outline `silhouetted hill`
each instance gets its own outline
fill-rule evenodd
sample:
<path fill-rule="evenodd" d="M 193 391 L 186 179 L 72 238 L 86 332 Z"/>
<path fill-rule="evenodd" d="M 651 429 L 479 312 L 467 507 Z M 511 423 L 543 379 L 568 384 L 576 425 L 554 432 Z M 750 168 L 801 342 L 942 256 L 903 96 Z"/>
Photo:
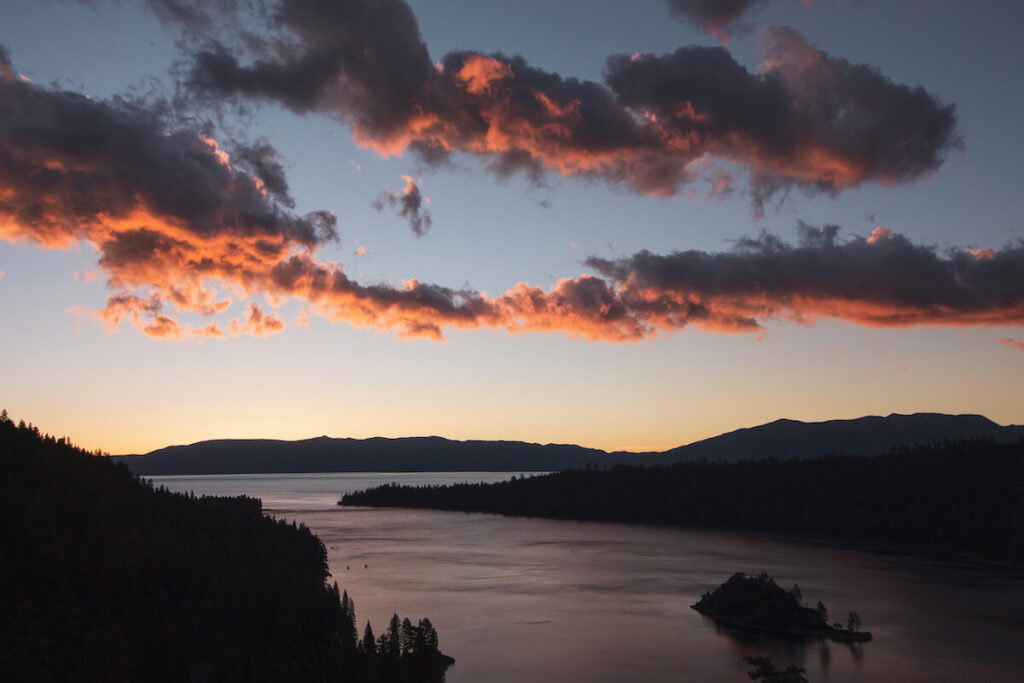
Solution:
<path fill-rule="evenodd" d="M 297 441 L 259 440 L 218 440 L 161 449 L 142 456 L 113 456 L 140 475 L 379 471 L 392 472 L 427 471 L 555 471 L 589 466 L 606 467 L 620 464 L 653 465 L 692 461 L 731 462 L 764 458 L 810 458 L 837 451 L 855 455 L 876 455 L 897 447 L 933 441 L 985 438 L 1007 443 L 1024 434 L 1024 426 L 1002 427 L 982 416 L 929 414 L 924 413 L 808 423 L 784 419 L 749 429 L 742 429 L 660 453 L 613 453 L 572 445 L 544 445 L 514 441 L 455 441 L 437 437 L 349 439 L 319 438 Z"/>
<path fill-rule="evenodd" d="M 781 419 L 761 426 L 737 430 L 667 451 L 656 458 L 661 464 L 690 461 L 731 462 L 769 458 L 788 459 L 813 457 L 830 453 L 844 453 L 850 455 L 875 455 L 887 452 L 896 447 L 946 440 L 991 439 L 1000 442 L 1011 442 L 1024 435 L 1024 426 L 1001 426 L 981 415 L 951 415 L 931 413 L 894 414 L 885 417 L 871 416 L 847 420 L 834 420 L 812 423 Z"/>
<path fill-rule="evenodd" d="M 45 436 L 29 424 L 14 425 L 3 410 L 0 419 L 0 679 L 12 681 L 345 681 L 374 683 L 443 680 L 444 669 L 453 661 L 437 651 L 437 632 L 426 618 L 407 628 L 396 616 L 377 642 L 358 644 L 354 601 L 324 580 L 329 576 L 325 546 L 306 527 L 265 516 L 258 498 L 194 497 L 156 489 L 121 466 L 73 447 L 66 440 Z"/>
<path fill-rule="evenodd" d="M 136 473 L 144 475 L 303 472 L 349 472 L 372 471 L 397 472 L 424 471 L 545 471 L 577 468 L 606 456 L 606 452 L 570 445 L 543 445 L 511 441 L 454 441 L 438 437 L 352 439 L 320 437 L 301 441 L 256 440 L 226 440 L 206 441 L 186 446 L 174 446 L 158 450 L 144 456 L 113 456 L 114 460 L 124 462 Z"/>

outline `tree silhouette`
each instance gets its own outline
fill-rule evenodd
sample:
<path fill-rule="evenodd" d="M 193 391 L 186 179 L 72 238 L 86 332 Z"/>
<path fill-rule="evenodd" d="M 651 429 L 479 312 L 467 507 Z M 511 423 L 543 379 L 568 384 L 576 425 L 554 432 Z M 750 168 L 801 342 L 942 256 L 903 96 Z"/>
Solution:
<path fill-rule="evenodd" d="M 415 649 L 416 635 L 410 619 L 407 617 L 402 620 L 401 627 L 401 644 L 402 654 L 405 655 L 412 653 Z"/>
<path fill-rule="evenodd" d="M 419 627 L 420 631 L 423 635 L 424 645 L 424 651 L 428 653 L 434 653 L 438 652 L 438 636 L 437 632 L 428 618 L 423 618 L 419 623 Z"/>
<path fill-rule="evenodd" d="M 341 611 L 339 621 L 339 637 L 344 648 L 348 650 L 353 650 L 356 648 L 358 636 L 356 622 L 354 601 L 350 599 L 346 590 L 342 596 L 340 601 Z M 334 588 L 336 594 L 338 590 L 338 586 L 335 581 Z"/>
<path fill-rule="evenodd" d="M 364 653 L 371 656 L 376 654 L 377 651 L 376 642 L 370 622 L 367 621 L 361 645 L 361 647 Z"/>
<path fill-rule="evenodd" d="M 828 623 L 829 614 L 827 608 L 823 602 L 819 600 L 815 608 L 820 616 L 823 622 Z"/>
<path fill-rule="evenodd" d="M 394 613 L 389 623 L 387 632 L 381 637 L 385 638 L 384 645 L 381 649 L 383 654 L 390 659 L 397 660 L 400 658 L 402 650 L 401 635 L 401 624 L 397 613 Z"/>
<path fill-rule="evenodd" d="M 850 611 L 848 617 L 848 630 L 856 632 L 861 628 L 862 623 L 858 613 L 854 611 Z"/>

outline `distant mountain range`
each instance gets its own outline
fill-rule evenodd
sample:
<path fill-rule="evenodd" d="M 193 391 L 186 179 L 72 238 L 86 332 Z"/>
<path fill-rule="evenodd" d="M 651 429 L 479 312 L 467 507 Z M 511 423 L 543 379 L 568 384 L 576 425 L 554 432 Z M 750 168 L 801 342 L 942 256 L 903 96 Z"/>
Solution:
<path fill-rule="evenodd" d="M 111 456 L 140 475 L 223 474 L 319 472 L 504 471 L 550 471 L 594 466 L 605 467 L 622 464 L 653 465 L 702 460 L 721 463 L 768 458 L 810 458 L 838 452 L 854 455 L 876 455 L 895 448 L 933 441 L 985 438 L 1008 442 L 1024 437 L 1024 426 L 1001 426 L 982 416 L 918 413 L 809 423 L 783 419 L 755 427 L 741 429 L 658 453 L 609 452 L 572 445 L 544 445 L 514 441 L 455 441 L 438 437 L 348 439 L 323 437 L 297 441 L 261 440 L 216 440 L 160 449 L 144 455 Z"/>

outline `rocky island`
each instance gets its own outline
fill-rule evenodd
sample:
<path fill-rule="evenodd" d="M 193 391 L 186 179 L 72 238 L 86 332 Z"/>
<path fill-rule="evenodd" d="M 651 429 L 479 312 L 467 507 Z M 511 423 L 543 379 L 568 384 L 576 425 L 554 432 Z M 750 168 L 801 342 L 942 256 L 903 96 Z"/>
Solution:
<path fill-rule="evenodd" d="M 871 641 L 871 632 L 860 631 L 860 619 L 856 612 L 850 612 L 846 629 L 838 623 L 829 624 L 827 608 L 819 601 L 815 608 L 803 605 L 799 586 L 788 591 L 779 586 L 765 572 L 755 577 L 737 573 L 714 591 L 705 593 L 692 608 L 722 625 L 752 632 L 789 637 L 827 638 L 841 642 L 858 643 Z"/>

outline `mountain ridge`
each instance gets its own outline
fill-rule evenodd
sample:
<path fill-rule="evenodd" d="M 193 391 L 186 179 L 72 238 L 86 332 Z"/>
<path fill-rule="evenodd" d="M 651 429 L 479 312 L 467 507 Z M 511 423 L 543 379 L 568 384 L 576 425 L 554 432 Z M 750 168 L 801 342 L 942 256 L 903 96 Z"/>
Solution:
<path fill-rule="evenodd" d="M 321 436 L 292 441 L 269 439 L 218 439 L 161 448 L 144 455 L 110 456 L 141 475 L 234 474 L 384 471 L 550 471 L 590 466 L 605 467 L 624 464 L 645 466 L 702 460 L 721 463 L 768 458 L 808 458 L 839 452 L 855 455 L 875 455 L 898 447 L 933 441 L 985 438 L 1005 442 L 1024 437 L 1024 425 L 1001 426 L 983 415 L 927 413 L 902 414 L 892 413 L 888 415 L 810 422 L 782 418 L 762 425 L 742 428 L 661 452 L 611 452 L 570 444 L 542 444 L 510 440 L 453 440 L 438 436 L 358 439 Z"/>

